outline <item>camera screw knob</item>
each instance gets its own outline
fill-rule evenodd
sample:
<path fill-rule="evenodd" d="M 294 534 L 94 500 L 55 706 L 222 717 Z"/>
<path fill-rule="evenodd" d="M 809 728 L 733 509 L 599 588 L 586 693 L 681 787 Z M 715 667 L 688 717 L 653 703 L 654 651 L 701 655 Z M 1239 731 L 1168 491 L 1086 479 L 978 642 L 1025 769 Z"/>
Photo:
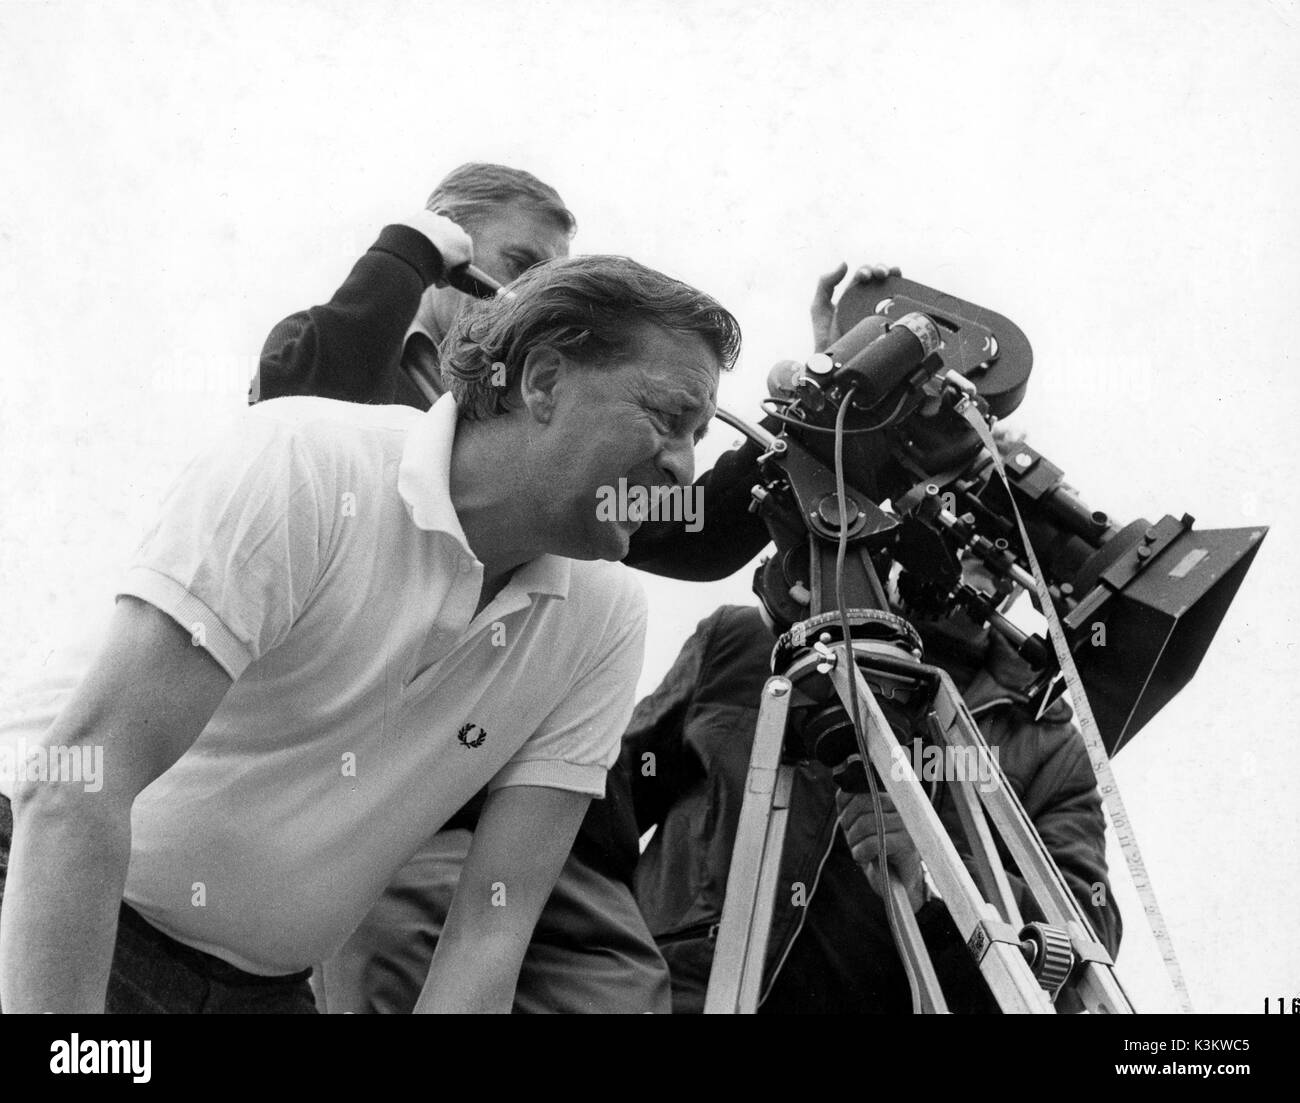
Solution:
<path fill-rule="evenodd" d="M 829 526 L 833 528 L 838 528 L 840 524 L 840 517 L 837 499 L 831 495 L 825 495 L 818 505 L 818 512 L 822 520 Z M 860 511 L 856 501 L 850 497 L 846 499 L 846 525 L 851 527 L 857 519 Z"/>

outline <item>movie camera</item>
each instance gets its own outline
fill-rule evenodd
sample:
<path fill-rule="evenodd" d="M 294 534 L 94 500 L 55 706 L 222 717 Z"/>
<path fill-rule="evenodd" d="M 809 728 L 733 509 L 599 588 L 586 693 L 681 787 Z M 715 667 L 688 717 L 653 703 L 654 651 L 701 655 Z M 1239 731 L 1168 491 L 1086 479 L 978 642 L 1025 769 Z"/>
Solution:
<path fill-rule="evenodd" d="M 771 372 L 764 430 L 720 413 L 763 447 L 752 499 L 777 548 L 756 572 L 754 588 L 780 637 L 763 691 L 705 1011 L 754 1011 L 758 1005 L 796 761 L 812 757 L 830 768 L 838 787 L 870 793 L 880 834 L 884 787 L 1000 1008 L 1008 1012 L 1133 1012 L 1111 960 L 992 753 L 942 661 L 986 632 L 1003 636 L 1031 671 L 1026 697 L 1040 714 L 1066 688 L 1074 699 L 1083 740 L 1172 980 L 1185 996 L 1174 956 L 1106 761 L 1191 679 L 1258 549 L 1266 529 L 1195 531 L 1190 515 L 1121 524 L 1085 504 L 1046 455 L 1022 442 L 997 438 L 992 425 L 1018 408 L 1027 388 L 1033 355 L 1022 331 L 998 314 L 897 276 L 847 291 L 836 311 L 842 337 L 803 363 L 781 361 Z M 1002 781 L 989 789 L 951 784 L 969 857 L 958 851 L 900 747 L 918 732 L 935 746 L 976 756 Z M 887 917 L 912 989 L 914 1011 L 944 1012 L 946 999 L 901 880 L 882 849 Z M 1043 614 L 1047 634 L 1024 631 L 1006 615 L 1024 593 Z M 1006 879 L 1001 848 L 1010 855 L 1042 920 L 1032 920 Z"/>
<path fill-rule="evenodd" d="M 962 646 L 970 625 L 954 626 L 960 616 L 1003 635 L 1038 673 L 1029 695 L 1041 711 L 1065 688 L 1052 646 L 1042 634 L 1023 632 L 1003 614 L 1023 590 L 1041 605 L 1015 513 L 1023 520 L 1109 753 L 1117 751 L 1192 678 L 1267 529 L 1195 530 L 1188 514 L 1120 523 L 1084 502 L 1048 457 L 1024 442 L 1000 440 L 1005 480 L 970 420 L 968 405 L 992 423 L 1019 407 L 1029 382 L 1033 354 L 1024 333 L 1004 316 L 898 276 L 847 291 L 836 310 L 842 337 L 803 363 L 783 361 L 770 372 L 766 424 L 781 428 L 775 435 L 729 419 L 766 447 L 752 505 L 770 529 L 777 550 L 757 571 L 754 588 L 779 631 L 836 609 L 834 566 L 842 527 L 849 547 L 841 600 L 846 608 L 903 609 L 929 649 Z M 840 424 L 845 521 L 842 525 L 834 460 L 837 419 Z"/>

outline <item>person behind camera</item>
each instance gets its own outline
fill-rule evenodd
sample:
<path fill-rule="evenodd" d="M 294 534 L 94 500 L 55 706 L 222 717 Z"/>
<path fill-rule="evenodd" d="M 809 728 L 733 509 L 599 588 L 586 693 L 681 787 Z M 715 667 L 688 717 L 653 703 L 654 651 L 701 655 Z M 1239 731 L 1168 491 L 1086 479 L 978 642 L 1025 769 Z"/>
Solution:
<path fill-rule="evenodd" d="M 702 621 L 657 689 L 638 704 L 624 739 L 619 771 L 631 786 L 637 832 L 656 830 L 636 869 L 636 897 L 671 972 L 674 1012 L 702 1012 L 713 959 L 758 712 L 775 638 L 757 608 L 725 606 Z M 806 761 L 795 772 L 759 1010 L 773 1013 L 910 1012 L 910 991 L 882 904 L 878 837 L 869 793 L 848 797 L 835 789 L 826 766 Z M 929 661 L 950 672 L 1019 799 L 1109 952 L 1115 954 L 1121 933 L 1121 919 L 1109 892 L 1101 802 L 1083 742 L 1063 700 L 1035 723 L 1024 695 L 1031 673 L 1000 636 L 966 621 L 960 631 L 932 635 L 920 623 Z M 928 898 L 919 857 L 882 787 L 889 865 L 901 875 L 952 1012 L 995 1012 L 997 1006 L 941 901 Z M 953 794 L 941 783 L 934 799 L 939 818 L 967 858 Z M 1041 919 L 1004 852 L 1009 880 L 1026 920 Z"/>

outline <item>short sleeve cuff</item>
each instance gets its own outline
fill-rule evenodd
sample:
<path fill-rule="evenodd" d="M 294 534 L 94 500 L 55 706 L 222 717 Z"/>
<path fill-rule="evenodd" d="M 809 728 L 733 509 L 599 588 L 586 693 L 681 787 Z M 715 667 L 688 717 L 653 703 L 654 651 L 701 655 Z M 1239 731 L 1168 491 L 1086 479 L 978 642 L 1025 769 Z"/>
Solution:
<path fill-rule="evenodd" d="M 205 603 L 172 578 L 150 568 L 138 566 L 130 569 L 116 596 L 131 596 L 149 603 L 172 618 L 189 634 L 195 645 L 204 647 L 233 680 L 238 678 L 252 661 L 254 657 L 245 644 L 235 636 L 216 613 Z"/>
<path fill-rule="evenodd" d="M 581 765 L 558 760 L 532 760 L 508 764 L 499 771 L 489 784 L 489 791 L 511 786 L 529 785 L 560 789 L 589 794 L 596 798 L 604 798 L 607 769 L 600 765 Z"/>

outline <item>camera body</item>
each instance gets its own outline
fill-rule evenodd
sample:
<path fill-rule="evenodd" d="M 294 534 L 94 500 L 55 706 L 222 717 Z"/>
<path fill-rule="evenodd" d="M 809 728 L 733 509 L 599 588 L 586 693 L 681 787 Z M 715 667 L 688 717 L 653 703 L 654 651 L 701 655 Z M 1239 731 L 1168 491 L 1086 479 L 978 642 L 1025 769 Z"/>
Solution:
<path fill-rule="evenodd" d="M 1121 524 L 1084 504 L 1047 456 L 1021 442 L 1001 441 L 997 463 L 968 419 L 972 406 L 989 424 L 1012 413 L 1026 396 L 1032 365 L 1032 348 L 1021 330 L 1000 314 L 898 276 L 847 291 L 836 310 L 841 336 L 825 352 L 773 372 L 780 393 L 764 408 L 783 428 L 763 459 L 754 503 L 777 547 L 756 573 L 755 589 L 772 621 L 781 630 L 838 607 L 893 609 L 938 625 L 960 616 L 1004 635 L 1039 674 L 1030 695 L 1042 709 L 1064 690 L 1053 649 L 1042 636 L 1019 631 L 1003 614 L 1023 590 L 1039 605 L 1042 588 L 1055 608 L 1108 749 L 1113 754 L 1192 678 L 1267 529 L 1195 531 L 1190 515 Z M 1021 535 L 1023 523 L 1044 576 L 1036 581 Z M 848 545 L 847 572 L 835 561 L 842 536 Z M 844 495 L 836 478 L 838 447 Z"/>

